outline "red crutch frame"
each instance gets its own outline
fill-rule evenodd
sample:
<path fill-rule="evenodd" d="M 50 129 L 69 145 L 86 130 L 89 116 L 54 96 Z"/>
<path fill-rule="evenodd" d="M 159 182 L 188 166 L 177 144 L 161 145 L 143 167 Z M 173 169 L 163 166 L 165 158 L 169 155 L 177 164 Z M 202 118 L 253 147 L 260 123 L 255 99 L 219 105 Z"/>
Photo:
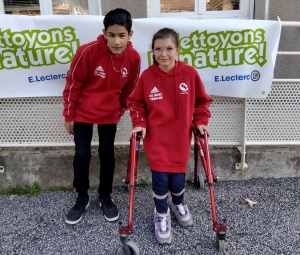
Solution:
<path fill-rule="evenodd" d="M 208 135 L 205 130 L 202 136 L 197 128 L 193 128 L 194 138 L 194 158 L 195 162 L 194 171 L 194 183 L 197 187 L 204 188 L 204 181 L 202 176 L 198 170 L 198 157 L 200 157 L 210 192 L 210 196 L 213 225 L 213 231 L 216 232 L 216 240 L 220 250 L 225 250 L 226 228 L 227 230 L 226 220 L 223 219 L 222 223 L 218 223 L 217 218 L 213 183 L 217 181 L 217 178 L 213 171 L 210 161 L 208 142 Z M 137 169 L 137 165 L 140 143 L 142 136 L 142 132 L 132 134 L 130 141 L 129 155 L 125 183 L 129 185 L 129 206 L 128 225 L 123 227 L 121 225 L 119 229 L 120 238 L 124 254 L 129 255 L 139 255 L 139 249 L 135 243 L 129 240 L 129 236 L 133 233 L 133 229 L 132 225 L 133 219 L 134 193 L 134 189 L 136 185 Z"/>
<path fill-rule="evenodd" d="M 133 241 L 129 240 L 129 236 L 133 233 L 133 219 L 134 197 L 134 189 L 136 185 L 137 171 L 137 165 L 140 143 L 142 136 L 142 132 L 133 133 L 133 134 L 130 140 L 129 155 L 127 167 L 127 171 L 125 181 L 126 184 L 128 184 L 129 192 L 129 208 L 128 221 L 128 225 L 123 227 L 121 225 L 119 229 L 120 238 L 124 254 L 129 255 L 139 255 L 139 249 Z M 119 224 L 122 225 L 122 223 Z"/>
<path fill-rule="evenodd" d="M 198 187 L 203 188 L 204 181 L 202 175 L 198 171 L 198 157 L 200 157 L 204 171 L 206 176 L 206 180 L 208 184 L 210 193 L 211 208 L 212 212 L 213 227 L 213 231 L 216 232 L 216 240 L 220 250 L 225 250 L 226 228 L 227 230 L 226 219 L 225 219 L 219 224 L 217 220 L 216 209 L 214 194 L 214 190 L 213 183 L 217 181 L 217 178 L 212 169 L 210 161 L 209 149 L 208 142 L 208 135 L 206 131 L 201 135 L 199 130 L 193 127 L 194 139 L 194 158 L 195 162 L 194 171 L 194 184 Z"/>

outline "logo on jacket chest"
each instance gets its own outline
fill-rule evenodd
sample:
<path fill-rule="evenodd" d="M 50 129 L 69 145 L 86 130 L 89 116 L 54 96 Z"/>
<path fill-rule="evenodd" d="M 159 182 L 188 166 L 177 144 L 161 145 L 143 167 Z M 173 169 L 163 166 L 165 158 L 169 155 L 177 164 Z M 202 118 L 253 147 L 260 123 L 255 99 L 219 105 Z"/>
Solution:
<path fill-rule="evenodd" d="M 181 94 L 188 94 L 188 87 L 186 83 L 182 83 L 179 85 L 180 91 L 181 89 Z"/>
<path fill-rule="evenodd" d="M 103 78 L 107 77 L 106 76 L 105 72 L 102 67 L 103 66 L 99 66 L 95 69 L 94 74 L 95 76 L 99 76 Z"/>
<path fill-rule="evenodd" d="M 121 68 L 121 72 L 122 76 L 121 78 L 123 78 L 127 77 L 128 73 L 128 71 L 126 67 L 122 67 L 124 68 Z"/>
<path fill-rule="evenodd" d="M 103 66 L 98 66 L 94 71 L 94 75 L 97 76 L 101 76 L 99 77 L 105 78 L 106 76 L 106 74 L 102 67 Z M 126 67 L 122 67 L 120 71 L 122 75 L 121 78 L 126 78 L 128 75 L 128 71 Z"/>
<path fill-rule="evenodd" d="M 162 100 L 163 98 L 162 92 L 161 94 L 158 89 L 155 87 L 150 91 L 149 98 L 150 101 L 158 100 Z"/>

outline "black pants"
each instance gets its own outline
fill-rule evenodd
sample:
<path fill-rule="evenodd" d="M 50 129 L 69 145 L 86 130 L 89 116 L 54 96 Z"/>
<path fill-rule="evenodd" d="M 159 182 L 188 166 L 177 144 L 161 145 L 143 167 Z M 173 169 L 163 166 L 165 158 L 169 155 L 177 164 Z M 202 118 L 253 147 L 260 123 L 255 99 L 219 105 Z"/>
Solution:
<path fill-rule="evenodd" d="M 74 124 L 74 131 L 75 153 L 73 165 L 74 173 L 74 179 L 73 184 L 77 191 L 79 196 L 87 196 L 87 192 L 90 187 L 89 182 L 89 166 L 91 159 L 91 143 L 93 132 L 93 124 L 76 122 Z M 114 143 L 115 136 L 116 130 L 116 124 L 104 124 L 98 125 L 99 145 L 99 149 L 98 149 L 100 161 L 100 178 L 99 189 L 98 191 L 100 196 L 109 196 L 112 191 L 112 186 L 115 166 Z"/>

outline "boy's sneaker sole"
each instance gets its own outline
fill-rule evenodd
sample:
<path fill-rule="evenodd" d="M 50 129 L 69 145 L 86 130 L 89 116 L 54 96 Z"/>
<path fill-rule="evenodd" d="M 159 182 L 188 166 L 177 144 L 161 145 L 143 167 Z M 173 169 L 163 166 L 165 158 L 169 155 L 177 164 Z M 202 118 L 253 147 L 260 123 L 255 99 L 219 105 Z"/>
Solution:
<path fill-rule="evenodd" d="M 73 221 L 66 219 L 66 223 L 69 224 L 73 225 L 79 223 L 77 222 L 81 221 L 82 217 L 82 214 L 78 220 Z M 89 201 L 85 208 L 85 210 L 89 207 L 90 203 Z"/>
<path fill-rule="evenodd" d="M 110 218 L 109 218 L 103 213 L 104 216 L 106 220 L 111 222 L 112 221 L 116 221 L 119 217 L 119 213 L 117 216 Z M 99 202 L 99 198 L 98 201 L 99 205 L 103 212 L 103 207 L 100 201 Z"/>

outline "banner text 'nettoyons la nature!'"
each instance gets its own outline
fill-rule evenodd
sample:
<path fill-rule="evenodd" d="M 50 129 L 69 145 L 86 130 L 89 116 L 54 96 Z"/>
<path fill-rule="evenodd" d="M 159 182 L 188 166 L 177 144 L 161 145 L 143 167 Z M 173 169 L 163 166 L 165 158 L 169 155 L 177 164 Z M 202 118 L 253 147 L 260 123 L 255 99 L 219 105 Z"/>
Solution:
<path fill-rule="evenodd" d="M 4 69 L 27 68 L 39 66 L 49 66 L 57 63 L 62 64 L 67 64 L 71 62 L 77 49 L 80 45 L 80 40 L 76 38 L 75 29 L 69 26 L 67 26 L 62 29 L 56 28 L 52 28 L 48 30 L 26 30 L 15 32 L 13 32 L 9 29 L 2 31 L 0 29 L 0 47 L 4 48 L 0 55 L 0 69 Z"/>

